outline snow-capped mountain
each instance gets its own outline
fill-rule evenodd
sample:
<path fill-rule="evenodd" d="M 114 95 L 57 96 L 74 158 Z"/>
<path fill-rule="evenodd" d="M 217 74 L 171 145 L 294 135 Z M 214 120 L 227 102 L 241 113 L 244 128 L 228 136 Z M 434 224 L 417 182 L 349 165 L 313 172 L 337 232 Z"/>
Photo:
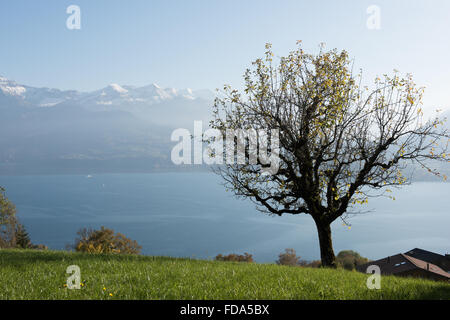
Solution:
<path fill-rule="evenodd" d="M 15 96 L 19 97 L 24 95 L 26 91 L 26 87 L 17 84 L 16 82 L 9 80 L 6 78 L 0 76 L 0 89 L 4 95 Z"/>
<path fill-rule="evenodd" d="M 198 98 L 191 89 L 178 90 L 173 88 L 162 88 L 156 84 L 141 87 L 127 86 L 121 86 L 117 84 L 111 84 L 104 88 L 87 94 L 83 95 L 79 102 L 84 105 L 87 105 L 91 107 L 100 106 L 98 107 L 113 106 L 117 108 L 126 107 L 127 110 L 131 111 L 133 110 L 129 108 L 138 106 L 143 107 L 177 99 L 186 100 L 194 100 Z"/>
<path fill-rule="evenodd" d="M 43 107 L 54 106 L 65 101 L 76 99 L 81 97 L 82 94 L 74 90 L 66 91 L 62 91 L 58 89 L 46 88 L 37 88 L 19 84 L 16 82 L 0 76 L 0 94 L 11 100 L 16 100 L 19 104 L 31 105 L 39 107 Z"/>
<path fill-rule="evenodd" d="M 70 103 L 92 108 L 99 105 L 99 109 L 104 109 L 105 106 L 112 106 L 119 109 L 132 105 L 137 106 L 147 106 L 169 101 L 174 100 L 191 100 L 200 99 L 209 100 L 213 99 L 213 93 L 208 90 L 199 90 L 198 92 L 191 89 L 162 88 L 156 84 L 140 87 L 125 85 L 111 84 L 102 89 L 89 92 L 80 92 L 73 90 L 63 91 L 58 89 L 44 88 L 37 88 L 19 84 L 4 77 L 0 77 L 0 94 L 9 98 L 14 99 L 23 104 L 39 107 L 55 107 L 59 105 Z"/>
<path fill-rule="evenodd" d="M 173 144 L 170 139 L 173 130 L 179 128 L 193 129 L 194 120 L 203 120 L 206 128 L 210 118 L 213 93 L 208 90 L 195 91 L 190 89 L 163 88 L 155 84 L 140 87 L 127 85 L 111 84 L 99 90 L 84 92 L 46 88 L 38 88 L 21 84 L 0 76 L 0 174 L 7 173 L 102 172 L 152 171 L 173 166 L 170 160 L 170 151 Z"/>

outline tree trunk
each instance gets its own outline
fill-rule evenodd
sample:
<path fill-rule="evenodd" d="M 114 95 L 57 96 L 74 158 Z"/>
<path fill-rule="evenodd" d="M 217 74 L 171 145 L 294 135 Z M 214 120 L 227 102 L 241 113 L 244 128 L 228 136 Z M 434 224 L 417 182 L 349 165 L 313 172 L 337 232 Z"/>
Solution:
<path fill-rule="evenodd" d="M 315 219 L 316 224 L 318 232 L 319 240 L 320 247 L 321 261 L 323 267 L 327 267 L 336 268 L 336 260 L 332 244 L 331 229 L 330 223 L 321 221 L 319 219 Z"/>

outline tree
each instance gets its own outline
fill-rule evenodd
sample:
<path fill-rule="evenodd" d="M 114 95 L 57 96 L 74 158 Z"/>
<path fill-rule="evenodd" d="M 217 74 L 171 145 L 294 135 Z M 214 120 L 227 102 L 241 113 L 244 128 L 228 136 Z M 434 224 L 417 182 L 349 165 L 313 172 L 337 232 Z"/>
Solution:
<path fill-rule="evenodd" d="M 97 253 L 109 253 L 132 254 L 139 254 L 142 247 L 137 242 L 126 237 L 120 233 L 115 233 L 114 230 L 106 228 L 102 226 L 100 230 L 86 229 L 87 228 L 80 229 L 77 233 L 78 237 L 75 241 L 75 250 L 80 252 Z"/>
<path fill-rule="evenodd" d="M 337 264 L 338 265 L 348 270 L 354 270 L 357 266 L 365 264 L 370 260 L 364 257 L 363 257 L 357 252 L 350 250 L 344 250 L 339 252 L 336 258 Z"/>
<path fill-rule="evenodd" d="M 6 196 L 4 188 L 0 187 L 0 248 L 44 248 L 45 246 L 41 245 L 37 246 L 33 246 L 31 242 L 30 238 L 25 228 L 19 221 L 17 217 L 16 207 Z"/>
<path fill-rule="evenodd" d="M 5 194 L 5 189 L 0 186 L 0 248 L 12 248 L 16 246 L 16 227 L 17 223 L 16 213 L 16 209 L 13 203 L 9 201 Z"/>
<path fill-rule="evenodd" d="M 306 214 L 311 216 L 317 228 L 322 266 L 336 267 L 330 224 L 338 218 L 344 219 L 350 213 L 360 212 L 359 205 L 367 203 L 371 196 L 391 196 L 389 187 L 397 187 L 409 183 L 411 177 L 405 177 L 405 168 L 414 163 L 424 167 L 437 176 L 441 174 L 430 168 L 429 160 L 445 161 L 449 135 L 442 127 L 443 121 L 437 117 L 429 120 L 423 120 L 422 105 L 423 88 L 416 87 L 411 75 L 400 77 L 395 70 L 393 76 L 376 77 L 372 90 L 362 84 L 361 72 L 355 75 L 351 72 L 351 62 L 346 51 L 320 49 L 317 54 L 306 54 L 299 43 L 299 47 L 284 57 L 275 65 L 270 43 L 266 45 L 265 58 L 255 60 L 244 76 L 245 87 L 242 93 L 226 85 L 223 96 L 215 100 L 211 126 L 224 136 L 229 129 L 252 129 L 260 135 L 261 130 L 279 130 L 279 149 L 268 150 L 279 154 L 279 170 L 272 174 L 262 174 L 268 163 L 259 159 L 256 163 L 247 161 L 243 164 L 229 163 L 219 166 L 214 170 L 224 178 L 224 185 L 237 196 L 251 199 L 261 211 L 280 216 L 284 214 Z M 251 153 L 249 139 L 244 148 L 247 156 Z"/>
<path fill-rule="evenodd" d="M 17 246 L 24 249 L 31 248 L 33 247 L 29 236 L 28 233 L 25 228 L 23 224 L 18 223 L 16 226 L 15 237 L 16 235 L 16 246 Z"/>
<path fill-rule="evenodd" d="M 292 248 L 288 248 L 287 250 L 286 248 L 284 253 L 279 254 L 279 258 L 276 262 L 277 264 L 282 265 L 296 266 L 300 265 L 300 263 L 301 257 L 296 255 L 296 251 Z M 304 265 L 307 263 L 303 263 Z"/>

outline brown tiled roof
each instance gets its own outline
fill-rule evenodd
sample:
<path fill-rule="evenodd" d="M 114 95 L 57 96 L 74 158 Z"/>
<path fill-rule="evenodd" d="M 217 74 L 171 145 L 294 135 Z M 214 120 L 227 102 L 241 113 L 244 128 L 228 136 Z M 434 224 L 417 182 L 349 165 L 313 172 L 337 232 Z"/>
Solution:
<path fill-rule="evenodd" d="M 362 272 L 366 272 L 367 267 L 371 265 L 375 265 L 379 266 L 382 274 L 389 275 L 399 274 L 414 270 L 421 269 L 433 273 L 437 274 L 450 280 L 450 274 L 443 270 L 439 267 L 435 265 L 410 256 L 403 254 L 398 254 L 378 260 L 372 261 L 357 268 Z"/>
<path fill-rule="evenodd" d="M 429 263 L 419 259 L 403 254 L 402 255 L 412 263 L 419 268 L 441 275 L 450 279 L 450 274 L 439 267 L 431 263 Z"/>
<path fill-rule="evenodd" d="M 411 257 L 431 263 L 435 264 L 445 258 L 445 256 L 432 252 L 418 248 L 415 248 L 403 253 Z"/>
<path fill-rule="evenodd" d="M 387 275 L 392 274 L 399 273 L 411 270 L 417 268 L 412 262 L 407 259 L 401 254 L 395 254 L 397 255 L 390 256 L 385 258 L 370 262 L 360 267 L 364 273 L 366 269 L 369 265 L 376 265 L 380 267 L 381 273 Z"/>

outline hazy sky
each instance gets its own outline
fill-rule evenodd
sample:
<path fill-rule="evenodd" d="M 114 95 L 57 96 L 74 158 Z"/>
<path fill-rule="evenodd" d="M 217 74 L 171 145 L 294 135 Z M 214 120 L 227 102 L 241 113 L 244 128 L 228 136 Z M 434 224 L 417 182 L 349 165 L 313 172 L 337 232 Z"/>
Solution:
<path fill-rule="evenodd" d="M 414 74 L 417 83 L 427 86 L 425 102 L 449 109 L 448 94 L 450 87 L 449 73 L 450 69 L 450 1 L 305 1 L 295 0 L 277 1 L 247 0 L 182 0 L 178 1 L 158 0 L 73 0 L 69 1 L 61 0 L 1 0 L 0 5 L 0 74 L 23 84 L 64 89 L 91 90 L 103 87 L 110 83 L 143 85 L 155 82 L 165 87 L 190 87 L 196 89 L 221 87 L 225 82 L 239 88 L 242 84 L 242 74 L 251 61 L 263 55 L 265 42 L 272 42 L 275 54 L 284 55 L 295 48 L 296 40 L 302 40 L 306 49 L 316 51 L 319 43 L 324 42 L 330 48 L 346 49 L 355 60 L 356 66 L 363 68 L 366 78 L 396 69 Z M 66 8 L 73 4 L 81 7 L 81 30 L 68 30 Z M 366 11 L 371 4 L 380 7 L 381 30 L 369 30 L 366 22 L 370 15 Z"/>

